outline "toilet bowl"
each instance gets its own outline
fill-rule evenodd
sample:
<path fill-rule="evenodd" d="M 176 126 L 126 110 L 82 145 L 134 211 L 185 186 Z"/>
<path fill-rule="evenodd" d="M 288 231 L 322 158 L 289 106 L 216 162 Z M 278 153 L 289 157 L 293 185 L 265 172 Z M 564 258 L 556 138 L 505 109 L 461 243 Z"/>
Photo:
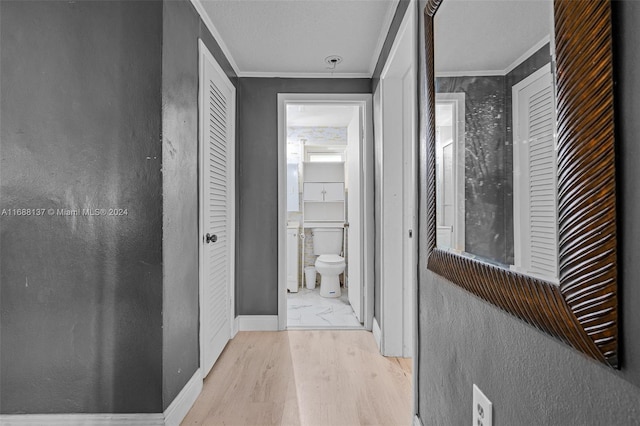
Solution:
<path fill-rule="evenodd" d="M 341 296 L 341 292 L 339 279 L 339 275 L 345 270 L 346 264 L 345 260 L 343 257 L 336 255 L 329 254 L 325 255 L 320 255 L 315 262 L 316 271 L 321 275 L 320 284 L 320 295 L 323 297 L 336 298 Z"/>
<path fill-rule="evenodd" d="M 342 252 L 343 234 L 343 228 L 330 227 L 312 229 L 314 253 L 319 256 L 314 264 L 317 272 L 320 276 L 320 295 L 324 297 L 340 297 L 341 293 L 339 275 L 345 270 L 346 264 L 345 259 L 338 255 Z"/>

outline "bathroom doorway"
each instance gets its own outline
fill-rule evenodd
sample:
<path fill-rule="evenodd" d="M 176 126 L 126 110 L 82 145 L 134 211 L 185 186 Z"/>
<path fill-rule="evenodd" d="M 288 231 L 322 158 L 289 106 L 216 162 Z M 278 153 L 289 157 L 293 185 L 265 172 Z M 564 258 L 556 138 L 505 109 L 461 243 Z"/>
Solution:
<path fill-rule="evenodd" d="M 280 329 L 371 329 L 373 318 L 373 151 L 371 116 L 371 95 L 335 95 L 279 94 L 279 254 L 279 300 L 278 315 Z"/>

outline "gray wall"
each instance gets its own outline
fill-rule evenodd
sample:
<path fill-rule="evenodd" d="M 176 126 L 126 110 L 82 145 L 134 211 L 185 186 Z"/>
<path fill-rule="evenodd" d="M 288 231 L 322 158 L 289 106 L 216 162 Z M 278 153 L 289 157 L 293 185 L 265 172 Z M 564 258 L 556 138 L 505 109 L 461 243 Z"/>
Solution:
<path fill-rule="evenodd" d="M 188 0 L 164 1 L 163 30 L 162 96 L 163 176 L 163 263 L 164 284 L 163 305 L 163 408 L 167 408 L 199 367 L 199 337 L 198 232 L 198 86 L 199 74 L 198 37 L 202 39 L 234 83 L 237 79 L 226 58 L 191 4 Z"/>
<path fill-rule="evenodd" d="M 277 315 L 278 309 L 277 255 L 278 241 L 277 234 L 278 212 L 278 131 L 277 93 L 370 93 L 370 79 L 295 79 L 273 78 L 240 78 L 238 89 L 239 118 L 237 156 L 237 185 L 238 197 L 237 206 L 236 307 L 236 315 Z"/>
<path fill-rule="evenodd" d="M 622 368 L 618 372 L 603 366 L 466 292 L 427 270 L 422 256 L 419 302 L 419 413 L 424 425 L 470 424 L 472 408 L 472 384 L 476 383 L 494 404 L 494 425 L 640 425 L 640 311 L 636 308 L 640 303 L 640 286 L 636 285 L 640 270 L 637 258 L 640 251 L 640 234 L 636 219 L 640 216 L 640 200 L 635 183 L 640 179 L 640 148 L 636 142 L 640 127 L 637 118 L 640 106 L 637 96 L 640 90 L 640 78 L 636 72 L 640 64 L 640 30 L 637 25 L 640 15 L 640 3 L 633 1 L 615 1 L 613 5 L 617 76 L 617 128 L 618 136 L 620 228 L 620 296 L 622 312 Z"/>
<path fill-rule="evenodd" d="M 198 37 L 202 38 L 235 85 L 238 80 L 226 58 L 188 0 L 173 1 L 1 2 L 1 73 L 2 167 L 1 208 L 46 208 L 119 207 L 129 209 L 126 217 L 0 217 L 2 299 L 0 401 L 2 413 L 163 412 L 199 366 L 198 247 Z"/>
<path fill-rule="evenodd" d="M 399 0 L 399 1 L 387 34 L 372 76 L 372 94 L 376 90 L 378 83 L 379 85 L 380 76 L 389 56 L 391 50 L 402 21 L 410 3 L 410 0 Z"/>
<path fill-rule="evenodd" d="M 1 47 L 1 208 L 128 208 L 128 215 L 116 217 L 58 216 L 0 217 L 1 280 L 0 403 L 3 413 L 112 412 L 161 412 L 162 366 L 162 253 L 161 94 L 162 2 L 156 1 L 101 2 L 1 1 Z"/>

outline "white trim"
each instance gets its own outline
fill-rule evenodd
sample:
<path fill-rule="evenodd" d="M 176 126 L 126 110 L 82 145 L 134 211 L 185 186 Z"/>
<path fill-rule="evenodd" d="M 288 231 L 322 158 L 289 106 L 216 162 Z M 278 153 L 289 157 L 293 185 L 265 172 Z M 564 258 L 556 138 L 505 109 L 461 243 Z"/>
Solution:
<path fill-rule="evenodd" d="M 191 2 L 200 16 L 202 20 L 211 33 L 213 37 L 221 49 L 236 74 L 239 75 L 239 69 L 229 49 L 223 40 L 221 36 L 204 7 L 201 0 L 191 0 Z"/>
<path fill-rule="evenodd" d="M 423 425 L 420 418 L 418 414 L 415 414 L 413 418 L 413 426 L 423 426 Z"/>
<path fill-rule="evenodd" d="M 529 49 L 525 52 L 504 70 L 504 75 L 508 74 L 527 59 L 530 57 L 545 45 L 551 42 L 550 35 L 549 34 L 541 40 L 535 44 Z"/>
<path fill-rule="evenodd" d="M 232 335 L 231 338 L 233 339 L 237 334 L 239 330 L 239 322 L 240 324 L 239 316 L 238 316 L 234 318 L 233 323 Z"/>
<path fill-rule="evenodd" d="M 195 402 L 203 388 L 203 382 L 202 371 L 199 367 L 192 377 L 164 412 L 164 424 L 168 426 L 179 426 Z"/>
<path fill-rule="evenodd" d="M 467 77 L 482 76 L 497 76 L 504 77 L 505 73 L 504 70 L 473 70 L 469 71 L 454 71 L 436 72 L 435 74 L 436 78 L 445 77 L 462 77 L 469 76 Z"/>
<path fill-rule="evenodd" d="M 278 315 L 242 315 L 237 317 L 238 323 L 238 327 L 239 331 L 278 331 Z"/>
<path fill-rule="evenodd" d="M 413 188 L 405 189 L 405 161 L 411 161 L 412 168 L 417 174 L 417 130 L 418 110 L 417 89 L 418 85 L 417 68 L 417 16 L 414 0 L 401 24 L 380 77 L 379 85 L 382 115 L 381 133 L 377 148 L 379 156 L 376 160 L 380 168 L 380 195 L 377 201 L 381 206 L 378 220 L 379 244 L 381 248 L 380 269 L 380 308 L 379 317 L 381 352 L 383 356 L 410 356 L 414 353 L 413 324 L 418 320 L 417 311 L 405 316 L 407 309 L 412 310 L 415 301 L 409 299 L 414 296 L 417 285 L 417 175 L 412 176 Z M 405 119 L 392 103 L 405 100 L 405 80 L 410 79 L 415 84 L 411 94 L 410 141 L 402 138 L 401 149 L 396 143 L 405 130 Z M 397 197 L 393 195 L 401 193 L 403 200 L 398 214 Z M 409 241 L 407 229 L 412 229 L 416 235 Z M 407 143 L 411 144 L 411 158 L 407 158 Z M 411 256 L 406 257 L 406 250 L 411 250 Z"/>
<path fill-rule="evenodd" d="M 235 304 L 235 244 L 236 237 L 235 222 L 235 196 L 236 192 L 235 181 L 236 113 L 236 90 L 226 74 L 200 38 L 198 42 L 199 50 L 198 58 L 199 76 L 199 84 L 203 80 L 204 66 L 201 55 L 208 57 L 216 71 L 223 77 L 223 81 L 231 91 L 231 100 L 229 108 L 232 118 L 229 123 L 233 148 L 228 151 L 228 173 L 230 177 L 227 183 L 228 192 L 233 195 L 228 198 L 229 216 L 228 242 L 229 256 L 229 297 L 230 301 L 229 314 L 229 339 L 233 338 L 234 334 Z M 199 220 L 198 224 L 199 288 L 199 318 L 200 324 L 204 324 L 204 308 L 203 303 L 204 281 L 204 255 L 202 242 L 204 233 L 204 217 L 201 212 L 204 201 L 204 156 L 202 155 L 204 146 L 204 121 L 201 116 L 203 111 L 203 99 L 200 86 L 198 92 L 198 115 L 199 119 L 198 152 L 198 212 Z M 202 328 L 200 325 L 199 330 L 200 362 L 202 368 L 204 359 L 204 338 L 202 334 Z M 207 371 L 202 371 L 202 375 L 206 377 Z"/>
<path fill-rule="evenodd" d="M 40 426 L 45 424 L 55 426 L 120 426 L 178 426 L 186 416 L 200 394 L 203 386 L 202 370 L 198 368 L 191 378 L 169 406 L 163 413 L 129 414 L 32 414 L 0 415 L 0 423 L 4 426 Z"/>
<path fill-rule="evenodd" d="M 370 72 L 370 76 L 372 76 L 378 63 L 383 48 L 389 33 L 391 26 L 394 17 L 399 4 L 399 0 L 392 0 L 391 3 L 393 3 L 387 12 L 384 18 L 382 26 L 380 28 L 383 30 L 380 33 L 374 52 L 371 63 L 369 67 Z"/>
<path fill-rule="evenodd" d="M 133 426 L 161 426 L 165 425 L 163 413 L 149 413 L 147 414 L 28 414 L 6 415 L 0 415 L 0 423 L 4 426 L 40 426 L 44 425 L 59 426 Z"/>
<path fill-rule="evenodd" d="M 364 313 L 363 323 L 365 330 L 371 330 L 373 318 L 374 276 L 374 233 L 373 200 L 374 194 L 373 190 L 374 182 L 373 169 L 374 165 L 373 146 L 373 121 L 372 94 L 334 94 L 278 93 L 278 226 L 277 230 L 278 240 L 278 330 L 285 330 L 287 326 L 287 307 L 286 240 L 287 219 L 286 192 L 286 103 L 322 104 L 339 104 L 356 106 L 360 107 L 364 118 L 363 127 L 364 132 L 362 153 L 363 157 L 363 212 L 362 231 L 364 240 L 363 247 L 363 301 Z"/>
<path fill-rule="evenodd" d="M 379 350 L 380 351 L 382 351 L 382 340 L 381 329 L 376 318 L 374 316 L 372 330 L 373 336 Z"/>
<path fill-rule="evenodd" d="M 454 133 L 453 150 L 454 154 L 453 158 L 454 182 L 453 184 L 455 193 L 453 209 L 454 213 L 452 245 L 448 249 L 458 253 L 463 252 L 465 248 L 465 167 L 459 167 L 465 163 L 466 142 L 465 138 L 466 134 L 465 119 L 465 92 L 454 93 L 436 93 L 436 105 L 441 104 L 449 104 L 453 106 L 454 112 Z M 441 210 L 438 214 L 442 214 Z"/>
<path fill-rule="evenodd" d="M 466 71 L 436 72 L 435 74 L 436 78 L 443 77 L 462 77 L 469 76 L 467 77 L 482 76 L 505 76 L 508 74 L 548 43 L 552 43 L 549 34 L 535 44 L 509 65 L 504 70 L 478 70 Z M 550 49 L 550 55 L 553 50 Z"/>
<path fill-rule="evenodd" d="M 284 72 L 271 72 L 249 71 L 244 72 L 239 72 L 237 77 L 246 78 L 319 78 L 372 78 L 372 73 L 342 73 L 338 72 L 332 73 L 328 71 L 324 73 Z"/>

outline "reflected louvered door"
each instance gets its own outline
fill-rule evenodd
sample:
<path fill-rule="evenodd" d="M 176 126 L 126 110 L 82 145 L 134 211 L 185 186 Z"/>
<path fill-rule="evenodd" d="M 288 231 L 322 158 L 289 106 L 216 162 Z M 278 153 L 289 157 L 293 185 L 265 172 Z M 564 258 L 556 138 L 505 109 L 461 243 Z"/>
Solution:
<path fill-rule="evenodd" d="M 514 130 L 519 134 L 522 155 L 520 169 L 521 175 L 520 195 L 524 202 L 522 214 L 525 219 L 520 225 L 526 228 L 522 242 L 523 267 L 526 271 L 552 280 L 557 280 L 557 159 L 555 135 L 556 116 L 555 111 L 555 99 L 551 74 L 547 66 L 526 79 L 518 87 L 518 128 Z"/>
<path fill-rule="evenodd" d="M 230 248 L 230 238 L 233 234 L 232 229 L 231 193 L 233 175 L 230 173 L 232 169 L 234 92 L 233 87 L 209 54 L 203 54 L 201 58 L 203 65 L 201 80 L 201 119 L 203 167 L 203 205 L 204 229 L 203 242 L 204 246 L 202 304 L 203 359 L 204 375 L 208 373 L 229 340 L 231 333 L 230 321 L 231 297 L 229 285 L 233 266 Z"/>

